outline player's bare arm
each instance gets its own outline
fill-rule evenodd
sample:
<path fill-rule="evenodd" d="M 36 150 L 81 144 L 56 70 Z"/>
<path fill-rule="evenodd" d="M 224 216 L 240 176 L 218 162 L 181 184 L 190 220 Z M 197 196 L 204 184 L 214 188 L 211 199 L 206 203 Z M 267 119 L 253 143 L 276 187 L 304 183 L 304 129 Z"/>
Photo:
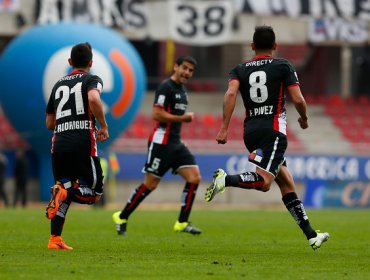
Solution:
<path fill-rule="evenodd" d="M 223 119 L 220 130 L 216 136 L 216 140 L 219 144 L 223 144 L 227 143 L 227 136 L 229 124 L 236 104 L 236 101 L 240 83 L 238 80 L 231 80 L 228 85 L 228 89 L 225 94 L 224 96 L 223 107 Z"/>
<path fill-rule="evenodd" d="M 46 117 L 46 125 L 47 129 L 52 130 L 56 129 L 55 128 L 55 115 L 53 114 L 47 114 Z"/>
<path fill-rule="evenodd" d="M 190 122 L 192 121 L 194 117 L 194 113 L 192 112 L 187 112 L 182 115 L 175 115 L 168 112 L 163 109 L 163 107 L 155 106 L 153 107 L 152 116 L 153 120 L 160 122 Z"/>
<path fill-rule="evenodd" d="M 307 106 L 307 105 L 304 98 L 302 94 L 299 86 L 292 86 L 287 88 L 287 90 L 294 104 L 295 108 L 301 117 L 297 118 L 301 128 L 304 129 L 308 128 Z"/>
<path fill-rule="evenodd" d="M 100 126 L 97 133 L 97 140 L 101 142 L 106 141 L 109 137 L 108 126 L 104 115 L 102 103 L 100 98 L 100 94 L 98 90 L 90 90 L 88 93 L 89 106 L 90 106 L 91 111 L 99 123 Z"/>

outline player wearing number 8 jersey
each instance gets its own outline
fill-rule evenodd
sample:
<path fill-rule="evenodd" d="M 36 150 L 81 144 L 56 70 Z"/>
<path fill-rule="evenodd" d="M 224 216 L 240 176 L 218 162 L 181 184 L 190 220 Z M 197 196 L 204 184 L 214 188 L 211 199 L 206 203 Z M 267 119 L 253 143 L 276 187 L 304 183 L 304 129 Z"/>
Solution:
<path fill-rule="evenodd" d="M 255 172 L 245 172 L 241 174 L 229 175 L 222 169 L 217 169 L 214 174 L 212 184 L 206 191 L 205 197 L 206 201 L 211 201 L 217 193 L 223 193 L 226 187 L 234 187 L 257 190 L 265 192 L 269 190 L 273 180 L 279 186 L 284 204 L 303 232 L 308 240 L 309 245 L 315 250 L 321 247 L 322 243 L 328 240 L 330 234 L 317 232 L 311 226 L 305 208 L 295 192 L 295 183 L 286 165 L 285 153 L 287 148 L 285 94 L 289 94 L 299 115 L 298 122 L 302 129 L 308 128 L 308 121 L 306 103 L 301 92 L 297 76 L 293 66 L 287 60 L 280 58 L 274 58 L 272 55 L 277 46 L 275 42 L 275 34 L 271 26 L 258 26 L 255 30 L 251 47 L 255 52 L 255 56 L 252 60 L 239 64 L 229 72 L 229 80 L 228 89 L 224 97 L 223 114 L 223 119 L 220 131 L 216 137 L 216 141 L 220 144 L 225 144 L 227 140 L 227 133 L 231 117 L 235 108 L 237 93 L 241 93 L 246 113 L 246 117 L 244 121 L 244 143 L 250 153 L 249 159 L 256 167 Z"/>
<path fill-rule="evenodd" d="M 246 108 L 246 120 L 245 133 L 252 133 L 258 129 L 271 129 L 286 134 L 286 124 L 285 93 L 285 89 L 292 87 L 299 86 L 298 78 L 294 69 L 287 60 L 280 58 L 276 58 L 266 55 L 257 55 L 254 59 L 238 65 L 229 73 L 230 81 L 235 80 L 240 82 L 239 90 Z"/>
<path fill-rule="evenodd" d="M 71 202 L 75 202 L 83 204 L 92 204 L 99 200 L 103 192 L 103 175 L 97 151 L 97 141 L 104 141 L 109 138 L 108 127 L 106 122 L 100 97 L 103 85 L 101 78 L 97 76 L 89 74 L 92 63 L 92 50 L 89 43 L 84 43 L 73 46 L 69 63 L 73 69 L 69 74 L 61 78 L 53 88 L 46 109 L 46 127 L 54 131 L 51 150 L 52 156 L 52 167 L 55 183 L 51 190 L 51 199 L 46 208 L 46 217 L 51 220 L 51 232 L 48 249 L 72 249 L 63 242 L 61 235 L 65 218 Z M 96 128 L 96 120 L 99 124 L 99 129 Z"/>

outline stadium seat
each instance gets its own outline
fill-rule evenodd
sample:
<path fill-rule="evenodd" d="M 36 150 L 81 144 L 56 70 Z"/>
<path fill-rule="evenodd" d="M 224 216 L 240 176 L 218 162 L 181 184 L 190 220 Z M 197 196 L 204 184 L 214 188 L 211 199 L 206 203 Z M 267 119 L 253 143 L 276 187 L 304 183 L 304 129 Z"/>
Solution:
<path fill-rule="evenodd" d="M 340 96 L 336 95 L 331 95 L 333 96 L 330 96 L 328 100 L 328 104 L 329 106 L 344 107 L 345 104 L 343 100 Z"/>
<path fill-rule="evenodd" d="M 369 97 L 365 95 L 362 95 L 358 97 L 357 105 L 358 104 L 360 104 L 366 106 L 370 106 L 370 99 Z"/>

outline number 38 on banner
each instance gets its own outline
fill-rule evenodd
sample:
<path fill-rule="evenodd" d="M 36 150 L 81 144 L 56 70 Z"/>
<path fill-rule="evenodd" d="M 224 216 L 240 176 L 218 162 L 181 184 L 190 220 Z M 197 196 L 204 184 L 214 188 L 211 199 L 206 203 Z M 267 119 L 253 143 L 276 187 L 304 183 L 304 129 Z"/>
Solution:
<path fill-rule="evenodd" d="M 231 0 L 221 1 L 200 1 L 192 0 L 188 1 L 174 0 L 169 2 L 169 23 L 170 33 L 173 40 L 184 43 L 195 45 L 212 45 L 226 43 L 230 38 L 232 30 L 232 23 L 234 15 L 234 9 Z"/>

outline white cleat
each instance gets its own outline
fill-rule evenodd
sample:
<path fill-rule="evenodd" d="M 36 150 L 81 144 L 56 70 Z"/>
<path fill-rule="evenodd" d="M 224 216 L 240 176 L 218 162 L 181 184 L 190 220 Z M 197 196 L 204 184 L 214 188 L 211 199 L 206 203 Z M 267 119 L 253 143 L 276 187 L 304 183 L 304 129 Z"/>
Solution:
<path fill-rule="evenodd" d="M 319 233 L 321 232 L 317 230 L 317 236 L 308 240 L 309 245 L 311 246 L 313 250 L 319 249 L 321 247 L 322 243 L 326 242 L 329 238 L 330 237 L 329 233 L 325 232 L 323 233 Z"/>
<path fill-rule="evenodd" d="M 205 200 L 208 202 L 210 202 L 214 197 L 217 193 L 223 193 L 225 190 L 225 179 L 227 175 L 225 171 L 224 170 L 219 168 L 214 172 L 213 179 L 211 186 L 207 188 L 205 195 Z"/>

